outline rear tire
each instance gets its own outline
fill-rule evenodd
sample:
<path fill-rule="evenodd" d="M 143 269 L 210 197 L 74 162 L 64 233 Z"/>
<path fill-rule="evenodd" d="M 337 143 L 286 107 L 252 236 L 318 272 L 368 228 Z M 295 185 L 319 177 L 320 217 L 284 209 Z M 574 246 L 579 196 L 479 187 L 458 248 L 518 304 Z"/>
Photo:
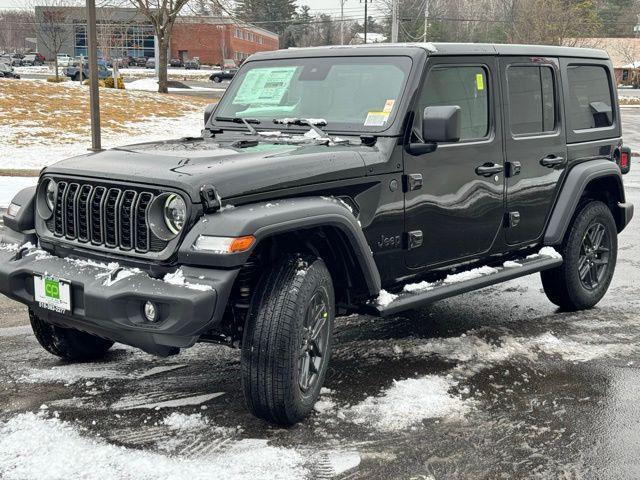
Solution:
<path fill-rule="evenodd" d="M 551 302 L 568 311 L 582 310 L 593 307 L 600 301 L 607 291 L 614 273 L 617 257 L 617 228 L 610 210 L 602 201 L 589 201 L 580 205 L 570 224 L 560 249 L 564 262 L 559 267 L 541 272 L 542 283 L 545 293 Z"/>
<path fill-rule="evenodd" d="M 257 286 L 247 317 L 242 348 L 242 379 L 244 394 L 248 409 L 256 416 L 269 422 L 284 425 L 292 425 L 304 419 L 311 411 L 320 394 L 330 359 L 335 310 L 333 285 L 330 274 L 323 261 L 318 258 L 290 255 L 283 258 L 264 274 Z"/>
<path fill-rule="evenodd" d="M 221 83 L 222 79 L 221 78 L 216 76 L 216 77 L 213 78 L 213 81 L 216 83 Z"/>
<path fill-rule="evenodd" d="M 39 318 L 33 311 L 29 310 L 29 315 L 32 328 L 36 338 L 42 347 L 50 353 L 66 360 L 74 361 L 81 360 L 93 360 L 103 357 L 115 342 L 73 329 L 69 329 L 60 327 L 47 323 Z"/>

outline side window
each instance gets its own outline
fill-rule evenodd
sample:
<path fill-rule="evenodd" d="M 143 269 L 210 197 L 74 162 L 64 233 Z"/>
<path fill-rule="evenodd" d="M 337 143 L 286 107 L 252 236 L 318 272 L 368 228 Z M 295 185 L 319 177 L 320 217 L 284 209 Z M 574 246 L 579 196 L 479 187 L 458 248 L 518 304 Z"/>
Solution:
<path fill-rule="evenodd" d="M 567 78 L 569 89 L 567 96 L 566 105 L 568 115 L 568 124 L 572 130 L 579 130 L 606 127 L 613 125 L 612 99 L 608 72 L 603 66 L 589 65 L 570 65 L 567 69 Z"/>
<path fill-rule="evenodd" d="M 514 135 L 535 134 L 554 131 L 556 126 L 555 104 L 553 71 L 550 67 L 530 66 L 510 66 L 507 70 L 507 77 L 509 104 L 510 129 Z"/>
<path fill-rule="evenodd" d="M 487 74 L 485 68 L 478 66 L 435 66 L 428 74 L 426 83 L 423 87 L 418 105 L 418 112 L 416 112 L 417 123 L 420 124 L 424 108 L 428 106 L 459 106 L 461 110 L 461 140 L 479 139 L 487 136 L 489 132 L 489 107 Z"/>

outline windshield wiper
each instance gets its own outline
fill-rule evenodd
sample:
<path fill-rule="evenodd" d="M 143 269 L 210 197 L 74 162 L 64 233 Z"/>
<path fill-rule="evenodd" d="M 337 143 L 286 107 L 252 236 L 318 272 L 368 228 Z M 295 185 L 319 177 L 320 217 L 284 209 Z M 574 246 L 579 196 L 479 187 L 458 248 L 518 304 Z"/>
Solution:
<path fill-rule="evenodd" d="M 287 125 L 304 126 L 308 126 L 319 135 L 319 138 L 330 139 L 330 138 L 323 130 L 318 127 L 322 126 L 326 126 L 327 124 L 326 120 L 322 119 L 293 118 L 283 118 L 281 119 L 274 119 L 273 122 L 275 124 Z"/>
<path fill-rule="evenodd" d="M 262 123 L 257 119 L 234 117 L 223 117 L 219 116 L 215 117 L 215 121 L 228 122 L 243 124 L 247 127 L 250 133 L 254 135 L 258 134 L 257 130 L 250 124 L 256 124 L 258 125 Z"/>

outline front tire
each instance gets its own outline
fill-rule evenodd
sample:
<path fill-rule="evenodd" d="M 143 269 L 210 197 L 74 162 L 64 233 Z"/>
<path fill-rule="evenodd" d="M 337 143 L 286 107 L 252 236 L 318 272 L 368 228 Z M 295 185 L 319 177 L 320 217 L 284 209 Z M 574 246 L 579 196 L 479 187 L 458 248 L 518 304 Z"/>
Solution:
<path fill-rule="evenodd" d="M 213 81 L 216 83 L 221 83 L 222 79 L 220 77 L 216 76 L 217 77 L 213 77 Z"/>
<path fill-rule="evenodd" d="M 257 287 L 247 316 L 242 349 L 242 379 L 244 394 L 248 409 L 256 416 L 270 422 L 282 425 L 292 425 L 304 419 L 311 411 L 320 394 L 330 359 L 335 308 L 333 284 L 330 274 L 323 261 L 318 258 L 289 255 L 283 258 L 264 274 Z"/>
<path fill-rule="evenodd" d="M 599 302 L 607 291 L 614 273 L 617 257 L 617 228 L 610 210 L 602 201 L 590 201 L 579 206 L 569 227 L 560 250 L 564 260 L 563 264 L 559 267 L 541 272 L 542 283 L 546 295 L 552 302 L 567 311 L 573 311 L 591 308 Z"/>
<path fill-rule="evenodd" d="M 43 348 L 50 353 L 66 360 L 72 361 L 89 360 L 94 360 L 103 357 L 115 342 L 73 329 L 63 328 L 48 323 L 39 318 L 33 311 L 29 310 L 29 315 L 31 324 L 35 337 Z"/>

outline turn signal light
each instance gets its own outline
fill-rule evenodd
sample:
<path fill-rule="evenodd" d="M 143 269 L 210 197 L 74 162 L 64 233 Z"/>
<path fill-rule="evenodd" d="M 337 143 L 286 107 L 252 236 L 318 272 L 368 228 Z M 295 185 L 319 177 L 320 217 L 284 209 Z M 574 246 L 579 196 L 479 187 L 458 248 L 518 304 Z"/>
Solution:
<path fill-rule="evenodd" d="M 231 237 L 221 237 L 202 235 L 197 238 L 193 247 L 195 250 L 212 252 L 218 254 L 227 254 L 240 253 L 249 250 L 253 245 L 255 241 L 255 236 Z"/>

